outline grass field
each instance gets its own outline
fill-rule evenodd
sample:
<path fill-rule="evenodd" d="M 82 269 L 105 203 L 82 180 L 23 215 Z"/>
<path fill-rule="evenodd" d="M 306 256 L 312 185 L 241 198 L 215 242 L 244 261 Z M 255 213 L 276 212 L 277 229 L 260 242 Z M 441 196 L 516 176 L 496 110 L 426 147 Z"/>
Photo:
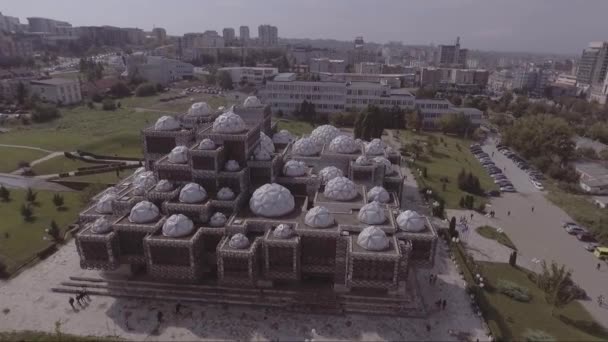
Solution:
<path fill-rule="evenodd" d="M 314 128 L 312 125 L 306 122 L 300 121 L 284 120 L 280 120 L 277 127 L 279 131 L 285 129 L 298 137 L 304 134 L 309 134 Z"/>
<path fill-rule="evenodd" d="M 4 147 L 0 147 L 0 172 L 4 172 L 6 173 L 11 172 L 17 169 L 19 161 L 25 161 L 30 162 L 37 159 L 44 157 L 48 153 L 40 151 L 30 149 L 20 148 Z"/>
<path fill-rule="evenodd" d="M 83 161 L 77 160 L 72 160 L 62 155 L 54 158 L 49 159 L 43 162 L 36 164 L 32 168 L 36 175 L 54 174 L 66 172 L 73 171 L 80 167 L 85 167 L 94 166 L 99 164 L 88 163 Z"/>
<path fill-rule="evenodd" d="M 44 231 L 54 219 L 63 231 L 75 220 L 77 213 L 82 209 L 78 192 L 63 192 L 66 210 L 58 211 L 52 202 L 53 192 L 38 191 L 36 206 L 32 206 L 34 213 L 34 220 L 26 223 L 20 214 L 20 207 L 25 201 L 25 190 L 11 189 L 11 202 L 0 202 L 0 216 L 2 220 L 0 227 L 0 257 L 7 265 L 9 273 L 29 259 L 37 252 L 49 246 L 50 242 L 42 240 L 45 235 Z"/>
<path fill-rule="evenodd" d="M 528 330 L 540 330 L 550 335 L 557 341 L 599 341 L 608 339 L 608 335 L 595 325 L 592 318 L 579 302 L 573 301 L 561 309 L 556 309 L 552 315 L 552 308 L 545 300 L 544 294 L 533 282 L 529 280 L 525 271 L 503 263 L 480 263 L 484 276 L 490 284 L 496 284 L 499 279 L 508 280 L 528 289 L 532 299 L 529 303 L 516 301 L 496 290 L 489 290 L 485 291 L 490 304 L 493 309 L 490 313 L 490 317 L 486 317 L 496 322 L 503 332 L 502 340 L 525 340 L 524 335 Z"/>
<path fill-rule="evenodd" d="M 111 337 L 103 338 L 97 337 L 79 336 L 67 334 L 59 333 L 49 333 L 33 331 L 15 331 L 11 332 L 0 332 L 0 341 L 32 341 L 41 342 L 64 341 L 74 341 L 78 342 L 83 341 L 120 341 L 120 339 L 115 338 Z"/>
<path fill-rule="evenodd" d="M 504 232 L 500 233 L 494 227 L 486 226 L 481 226 L 476 229 L 477 233 L 486 238 L 494 240 L 505 246 L 517 251 L 516 247 L 510 239 Z"/>
<path fill-rule="evenodd" d="M 417 177 L 430 187 L 437 191 L 446 202 L 446 208 L 459 208 L 459 203 L 460 199 L 463 195 L 468 194 L 458 188 L 458 175 L 463 168 L 467 171 L 471 172 L 478 177 L 482 188 L 486 191 L 498 189 L 492 179 L 469 151 L 469 146 L 472 141 L 444 135 L 440 133 L 423 133 L 419 134 L 403 130 L 400 133 L 400 139 L 402 143 L 410 144 L 418 140 L 422 145 L 427 144 L 422 158 L 416 161 L 416 166 L 421 169 L 427 167 L 427 178 Z M 487 201 L 484 197 L 474 196 L 476 198 L 475 203 L 475 207 Z M 449 179 L 444 192 L 443 189 L 442 178 Z M 428 149 L 429 141 L 436 141 L 430 152 Z"/>

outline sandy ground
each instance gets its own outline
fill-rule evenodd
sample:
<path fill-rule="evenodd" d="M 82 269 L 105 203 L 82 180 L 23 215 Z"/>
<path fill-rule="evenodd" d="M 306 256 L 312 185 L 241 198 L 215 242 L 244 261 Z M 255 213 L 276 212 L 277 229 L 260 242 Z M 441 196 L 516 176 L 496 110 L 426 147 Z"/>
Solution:
<path fill-rule="evenodd" d="M 73 240 L 52 256 L 29 269 L 10 281 L 0 283 L 0 331 L 27 330 L 54 332 L 58 325 L 61 332 L 80 335 L 113 336 L 136 340 L 387 340 L 457 340 L 455 332 L 472 336 L 471 341 L 486 339 L 481 320 L 473 314 L 463 289 L 464 283 L 452 262 L 448 259 L 445 246 L 440 244 L 435 269 L 416 272 L 425 302 L 431 305 L 428 319 L 421 319 L 355 315 L 333 316 L 286 313 L 280 310 L 226 306 L 188 304 L 183 306 L 181 315 L 174 315 L 175 303 L 137 300 L 118 299 L 93 296 L 89 304 L 75 312 L 68 305 L 68 295 L 53 293 L 49 289 L 72 276 L 99 276 L 98 271 L 88 271 L 80 269 Z M 447 299 L 446 311 L 437 310 L 433 303 L 439 299 Z M 432 286 L 427 283 L 430 272 L 439 275 L 436 284 Z M 160 309 L 164 314 L 164 322 L 158 327 L 155 315 Z M 428 323 L 432 329 L 429 333 L 425 328 Z"/>

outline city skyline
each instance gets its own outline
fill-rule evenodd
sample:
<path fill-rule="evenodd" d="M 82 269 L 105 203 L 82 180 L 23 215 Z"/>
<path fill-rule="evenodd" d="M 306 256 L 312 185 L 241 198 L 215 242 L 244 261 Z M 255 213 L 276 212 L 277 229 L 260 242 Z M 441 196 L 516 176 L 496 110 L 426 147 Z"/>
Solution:
<path fill-rule="evenodd" d="M 224 27 L 238 28 L 242 25 L 249 26 L 251 31 L 256 32 L 259 25 L 267 24 L 278 26 L 281 38 L 298 38 L 351 40 L 361 35 L 368 41 L 383 43 L 390 41 L 400 41 L 406 44 L 451 44 L 457 35 L 462 37 L 462 46 L 471 49 L 496 51 L 579 54 L 589 41 L 605 40 L 607 26 L 602 17 L 608 10 L 608 3 L 597 0 L 586 1 L 584 6 L 573 6 L 571 1 L 562 0 L 516 1 L 441 0 L 430 3 L 417 1 L 397 2 L 386 0 L 368 3 L 359 0 L 322 2 L 318 0 L 310 0 L 305 2 L 225 0 L 221 2 L 184 0 L 179 2 L 179 9 L 192 8 L 187 11 L 173 11 L 158 0 L 121 2 L 116 0 L 86 3 L 86 8 L 74 0 L 59 0 L 51 2 L 25 0 L 6 4 L 1 8 L 4 14 L 19 17 L 22 22 L 27 22 L 26 17 L 38 16 L 67 21 L 76 26 L 105 25 L 124 27 L 138 27 L 149 31 L 154 27 L 164 27 L 169 35 L 181 35 L 187 32 L 202 32 L 206 30 L 214 30 L 221 32 Z M 571 14 L 574 9 L 578 13 L 575 19 Z M 112 12 L 111 16 L 98 15 Z"/>

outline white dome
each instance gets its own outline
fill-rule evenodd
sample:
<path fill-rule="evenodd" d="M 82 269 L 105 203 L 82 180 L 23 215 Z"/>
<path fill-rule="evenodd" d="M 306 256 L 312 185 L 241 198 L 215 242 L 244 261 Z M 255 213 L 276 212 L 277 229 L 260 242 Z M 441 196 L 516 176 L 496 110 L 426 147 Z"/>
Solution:
<path fill-rule="evenodd" d="M 208 138 L 204 138 L 200 143 L 199 142 L 198 149 L 203 150 L 214 150 L 216 149 L 216 145 L 214 141 Z"/>
<path fill-rule="evenodd" d="M 245 249 L 249 247 L 250 246 L 250 242 L 249 241 L 245 235 L 241 233 L 237 233 L 231 237 L 228 243 L 229 247 L 233 248 L 234 249 Z"/>
<path fill-rule="evenodd" d="M 96 204 L 95 209 L 96 212 L 102 214 L 111 214 L 112 212 L 112 205 L 114 201 L 118 197 L 113 193 L 108 193 L 104 195 L 103 195 Z"/>
<path fill-rule="evenodd" d="M 264 132 L 260 132 L 260 147 L 270 153 L 274 153 L 275 149 L 274 144 L 271 138 L 267 136 Z"/>
<path fill-rule="evenodd" d="M 266 150 L 262 148 L 260 147 L 262 146 L 257 146 L 255 150 L 254 151 L 254 159 L 258 161 L 268 161 L 272 159 L 272 157 L 270 153 Z"/>
<path fill-rule="evenodd" d="M 196 183 L 189 183 L 184 186 L 180 192 L 179 197 L 179 201 L 183 203 L 194 204 L 203 202 L 207 197 L 207 192 L 203 187 Z"/>
<path fill-rule="evenodd" d="M 328 149 L 332 152 L 346 154 L 351 154 L 357 152 L 360 148 L 360 147 L 351 136 L 345 135 L 340 135 L 333 139 L 329 145 Z"/>
<path fill-rule="evenodd" d="M 385 168 L 385 174 L 387 175 L 391 175 L 389 174 L 393 173 L 392 164 L 387 158 L 380 156 L 372 158 L 374 159 L 372 160 L 377 163 L 383 164 Z"/>
<path fill-rule="evenodd" d="M 187 115 L 192 116 L 208 116 L 210 115 L 212 111 L 209 105 L 205 102 L 197 102 L 192 104 L 188 111 Z"/>
<path fill-rule="evenodd" d="M 283 144 L 287 144 L 294 140 L 296 138 L 287 130 L 282 130 L 277 133 L 274 134 L 272 138 L 273 143 Z"/>
<path fill-rule="evenodd" d="M 188 148 L 184 146 L 176 146 L 176 147 L 172 149 L 168 156 L 168 162 L 174 164 L 186 164 L 188 161 Z"/>
<path fill-rule="evenodd" d="M 406 210 L 398 215 L 396 220 L 398 225 L 401 230 L 409 232 L 420 232 L 424 230 L 426 221 L 425 217 L 421 215 L 414 211 Z"/>
<path fill-rule="evenodd" d="M 283 174 L 286 176 L 293 177 L 297 177 L 302 176 L 306 174 L 308 168 L 307 166 L 304 162 L 300 161 L 292 160 L 288 160 L 285 164 L 283 168 Z"/>
<path fill-rule="evenodd" d="M 385 212 L 383 206 L 378 202 L 374 201 L 363 206 L 360 210 L 358 214 L 358 219 L 360 222 L 372 225 L 377 225 L 382 224 L 386 221 L 386 217 Z"/>
<path fill-rule="evenodd" d="M 319 171 L 319 175 L 321 178 L 323 184 L 326 184 L 328 181 L 337 177 L 341 177 L 343 176 L 343 172 L 338 168 L 334 166 L 328 166 Z"/>
<path fill-rule="evenodd" d="M 224 169 L 227 171 L 233 172 L 238 171 L 240 170 L 240 166 L 238 162 L 235 160 L 228 160 L 225 164 Z"/>
<path fill-rule="evenodd" d="M 167 219 L 163 225 L 162 230 L 162 234 L 167 237 L 181 237 L 189 235 L 194 229 L 194 224 L 189 218 L 182 214 L 174 214 Z"/>
<path fill-rule="evenodd" d="M 245 131 L 246 127 L 245 123 L 242 118 L 238 115 L 231 111 L 228 111 L 218 116 L 214 121 L 212 130 L 216 133 L 239 133 Z"/>
<path fill-rule="evenodd" d="M 159 131 L 173 131 L 178 130 L 180 129 L 180 125 L 179 123 L 174 117 L 170 116 L 161 116 L 156 122 L 154 126 L 154 130 Z"/>
<path fill-rule="evenodd" d="M 248 96 L 245 100 L 243 104 L 243 107 L 248 108 L 252 108 L 259 107 L 263 106 L 260 100 L 255 96 Z"/>
<path fill-rule="evenodd" d="M 318 154 L 320 151 L 320 147 L 310 138 L 301 138 L 295 142 L 292 149 L 293 153 L 297 155 L 308 156 L 312 156 Z"/>
<path fill-rule="evenodd" d="M 220 189 L 217 194 L 217 198 L 220 200 L 231 200 L 235 198 L 235 193 L 228 187 L 224 187 Z"/>
<path fill-rule="evenodd" d="M 217 212 L 213 214 L 210 219 L 209 224 L 212 227 L 220 227 L 224 226 L 227 221 L 227 219 L 225 215 L 221 212 Z"/>
<path fill-rule="evenodd" d="M 146 190 L 150 188 L 156 184 L 156 180 L 154 175 L 152 171 L 144 171 L 135 176 L 132 183 L 133 189 L 133 194 L 139 196 L 144 195 Z"/>
<path fill-rule="evenodd" d="M 145 171 L 146 171 L 145 167 L 140 167 L 136 169 L 133 174 L 135 176 Z"/>
<path fill-rule="evenodd" d="M 109 232 L 112 231 L 112 226 L 109 220 L 106 219 L 106 217 L 100 217 L 93 222 L 91 226 L 91 231 L 96 234 L 104 234 Z"/>
<path fill-rule="evenodd" d="M 380 186 L 376 186 L 374 187 L 368 191 L 367 196 L 368 201 L 376 201 L 382 203 L 388 203 L 390 200 L 390 195 L 387 190 Z"/>
<path fill-rule="evenodd" d="M 320 206 L 315 206 L 306 213 L 304 221 L 306 225 L 311 227 L 318 228 L 326 228 L 334 224 L 335 221 L 333 216 L 326 207 Z"/>
<path fill-rule="evenodd" d="M 288 239 L 295 235 L 295 231 L 294 230 L 290 225 L 286 224 L 279 224 L 274 230 L 272 233 L 273 237 L 280 239 Z"/>
<path fill-rule="evenodd" d="M 355 164 L 364 166 L 369 165 L 371 165 L 371 161 L 365 156 L 362 155 L 356 158 Z"/>
<path fill-rule="evenodd" d="M 356 187 L 354 183 L 349 179 L 345 177 L 336 177 L 328 182 L 324 190 L 324 194 L 327 198 L 339 201 L 348 201 L 353 199 L 357 196 L 358 192 Z"/>
<path fill-rule="evenodd" d="M 375 138 L 377 139 L 374 139 L 370 142 L 366 144 L 365 149 L 365 153 L 368 155 L 374 156 L 379 155 L 383 155 L 384 153 L 385 144 L 379 139 Z"/>
<path fill-rule="evenodd" d="M 323 125 L 316 128 L 311 132 L 310 136 L 313 141 L 320 147 L 324 145 L 324 144 L 328 144 L 341 133 L 339 129 L 331 125 Z"/>
<path fill-rule="evenodd" d="M 174 186 L 170 181 L 166 180 L 160 180 L 156 185 L 154 188 L 155 191 L 160 192 L 169 192 L 173 190 L 174 190 Z"/>
<path fill-rule="evenodd" d="M 295 205 L 294 198 L 288 189 L 276 183 L 266 184 L 255 190 L 249 202 L 250 209 L 254 214 L 265 217 L 278 217 L 287 214 L 293 210 Z"/>
<path fill-rule="evenodd" d="M 363 248 L 367 250 L 374 251 L 379 251 L 386 250 L 389 246 L 389 239 L 386 235 L 384 231 L 377 227 L 371 226 L 366 228 L 358 235 L 357 240 L 357 244 Z"/>
<path fill-rule="evenodd" d="M 140 224 L 152 222 L 158 218 L 160 214 L 158 207 L 154 204 L 148 201 L 141 201 L 134 206 L 131 210 L 129 217 L 129 221 L 133 223 L 138 223 Z"/>

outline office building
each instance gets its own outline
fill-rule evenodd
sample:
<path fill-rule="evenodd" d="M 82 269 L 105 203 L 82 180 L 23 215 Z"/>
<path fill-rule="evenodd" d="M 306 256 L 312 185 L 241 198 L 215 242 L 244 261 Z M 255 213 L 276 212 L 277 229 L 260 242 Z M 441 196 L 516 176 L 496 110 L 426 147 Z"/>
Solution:
<path fill-rule="evenodd" d="M 457 37 L 456 41 L 454 45 L 439 45 L 438 66 L 443 67 L 448 67 L 465 68 L 467 59 L 468 51 L 467 49 L 460 49 L 460 37 Z"/>
<path fill-rule="evenodd" d="M 241 83 L 257 85 L 261 85 L 267 80 L 278 74 L 278 68 L 272 67 L 225 67 L 223 68 L 219 68 L 217 72 L 224 71 L 228 72 L 231 77 L 233 83 L 235 87 Z"/>
<path fill-rule="evenodd" d="M 513 89 L 513 76 L 511 71 L 507 69 L 499 71 L 495 71 L 490 74 L 488 79 L 488 83 L 487 87 L 489 91 L 496 92 L 500 92 L 509 90 Z"/>
<path fill-rule="evenodd" d="M 530 95 L 539 97 L 545 95 L 545 89 L 548 84 L 549 70 L 541 67 L 527 67 L 518 70 L 514 72 L 513 77 L 513 89 L 519 89 L 525 91 L 527 91 Z"/>
<path fill-rule="evenodd" d="M 382 73 L 383 65 L 382 63 L 366 62 L 361 62 L 356 64 L 356 67 L 355 72 L 359 74 L 380 74 Z"/>
<path fill-rule="evenodd" d="M 223 32 L 223 34 L 224 43 L 227 45 L 232 45 L 236 39 L 235 31 L 234 28 L 224 28 L 222 34 Z"/>
<path fill-rule="evenodd" d="M 239 38 L 241 42 L 244 46 L 246 46 L 250 39 L 250 34 L 249 27 L 247 26 L 240 26 L 239 31 Z"/>
<path fill-rule="evenodd" d="M 29 57 L 33 55 L 33 39 L 26 36 L 23 36 L 11 34 L 6 34 L 0 30 L 0 56 L 15 57 Z"/>
<path fill-rule="evenodd" d="M 55 34 L 63 27 L 69 27 L 73 26 L 68 22 L 60 21 L 52 19 L 37 17 L 31 17 L 27 18 L 29 26 L 29 32 L 48 33 Z"/>
<path fill-rule="evenodd" d="M 49 78 L 51 79 L 35 80 L 30 81 L 30 89 L 31 93 L 36 95 L 44 102 L 48 102 L 63 105 L 68 105 L 82 102 L 82 98 L 79 79 Z"/>
<path fill-rule="evenodd" d="M 577 82 L 580 84 L 584 84 L 593 85 L 591 84 L 602 82 L 606 74 L 606 68 L 608 65 L 608 42 L 600 41 L 598 42 L 591 42 L 583 51 L 578 65 L 577 76 Z"/>
<path fill-rule="evenodd" d="M 23 27 L 19 20 L 19 18 L 10 16 L 3 15 L 0 11 L 0 31 L 9 32 L 19 32 L 23 31 Z"/>
<path fill-rule="evenodd" d="M 260 25 L 258 28 L 258 35 L 259 45 L 264 46 L 274 46 L 278 45 L 278 29 L 276 26 L 268 25 Z"/>
<path fill-rule="evenodd" d="M 194 70 L 193 65 L 178 60 L 155 56 L 148 56 L 142 53 L 134 53 L 127 57 L 125 76 L 130 79 L 137 77 L 142 78 L 149 82 L 165 85 L 171 82 L 192 78 Z"/>
<path fill-rule="evenodd" d="M 324 57 L 326 58 L 311 58 L 309 65 L 309 72 L 314 73 L 344 73 L 345 71 L 346 64 L 345 60 L 341 59 L 331 59 Z"/>
<path fill-rule="evenodd" d="M 440 90 L 452 90 L 465 93 L 478 93 L 485 89 L 488 83 L 489 73 L 487 70 L 479 69 L 467 69 L 445 68 L 426 67 L 420 69 L 420 86 L 432 88 Z"/>
<path fill-rule="evenodd" d="M 127 40 L 129 44 L 138 45 L 143 45 L 145 40 L 145 34 L 143 30 L 138 28 L 122 28 L 127 34 Z"/>
<path fill-rule="evenodd" d="M 156 27 L 152 30 L 153 35 L 156 40 L 157 43 L 160 44 L 165 44 L 167 37 L 166 31 L 164 28 Z"/>

